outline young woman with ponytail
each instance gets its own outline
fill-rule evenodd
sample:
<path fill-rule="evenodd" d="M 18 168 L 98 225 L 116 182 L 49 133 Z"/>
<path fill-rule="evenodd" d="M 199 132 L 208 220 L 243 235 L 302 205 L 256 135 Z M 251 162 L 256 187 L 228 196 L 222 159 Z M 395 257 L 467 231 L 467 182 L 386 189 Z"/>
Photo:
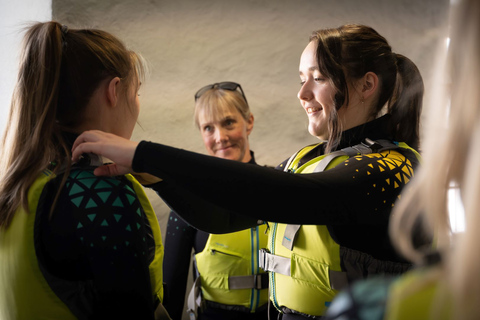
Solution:
<path fill-rule="evenodd" d="M 19 73 L 0 153 L 0 313 L 0 319 L 108 319 L 115 318 L 154 319 L 154 312 L 161 303 L 163 295 L 162 280 L 162 265 L 163 249 L 158 222 L 140 184 L 130 175 L 111 177 L 96 177 L 93 173 L 94 168 L 103 164 L 101 157 L 87 154 L 79 163 L 72 164 L 70 150 L 78 134 L 85 130 L 96 129 L 112 133 L 127 139 L 131 136 L 139 111 L 138 91 L 144 68 L 140 56 L 129 50 L 114 36 L 104 31 L 91 29 L 70 29 L 54 21 L 34 24 L 26 32 L 20 64 Z"/>
<path fill-rule="evenodd" d="M 392 241 L 401 253 L 415 264 L 416 268 L 399 277 L 379 277 L 359 282 L 347 291 L 339 294 L 329 310 L 327 320 L 377 320 L 430 319 L 449 320 L 454 319 L 471 320 L 478 319 L 480 314 L 480 276 L 479 233 L 476 227 L 480 225 L 480 168 L 478 161 L 480 154 L 480 96 L 478 88 L 480 83 L 480 2 L 475 0 L 460 0 L 451 3 L 451 12 L 449 28 L 449 46 L 440 48 L 437 59 L 433 99 L 428 105 L 423 144 L 423 163 L 415 179 L 408 187 L 394 209 L 390 227 Z M 465 230 L 454 230 L 452 215 L 456 218 L 464 218 Z M 419 237 L 436 239 L 433 244 L 419 245 Z M 461 198 L 452 197 L 456 192 Z"/>
<path fill-rule="evenodd" d="M 282 319 L 321 318 L 337 292 L 353 281 L 379 273 L 400 274 L 412 266 L 395 253 L 388 235 L 388 226 L 391 211 L 403 188 L 413 176 L 418 162 L 418 131 L 423 92 L 423 81 L 416 66 L 406 57 L 393 53 L 386 40 L 373 29 L 362 25 L 345 25 L 338 28 L 315 31 L 301 57 L 300 66 L 301 89 L 297 95 L 309 119 L 309 132 L 320 139 L 321 143 L 303 148 L 274 170 L 200 155 L 159 144 L 144 141 L 137 143 L 98 131 L 86 131 L 74 143 L 73 159 L 77 159 L 82 153 L 91 152 L 109 157 L 116 163 L 96 169 L 98 176 L 132 172 L 147 172 L 163 180 L 151 186 L 179 215 L 197 228 L 213 233 L 230 232 L 269 222 L 269 246 L 259 253 L 260 265 L 269 272 L 270 301 L 281 313 Z M 219 284 L 227 289 L 229 284 Z"/>

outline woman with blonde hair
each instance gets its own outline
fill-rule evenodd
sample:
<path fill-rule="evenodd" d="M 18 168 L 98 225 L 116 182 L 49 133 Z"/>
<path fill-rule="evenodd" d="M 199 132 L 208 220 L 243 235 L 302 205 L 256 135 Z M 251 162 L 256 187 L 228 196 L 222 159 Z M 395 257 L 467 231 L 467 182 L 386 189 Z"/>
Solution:
<path fill-rule="evenodd" d="M 480 226 L 480 167 L 478 163 L 480 156 L 480 59 L 480 2 L 473 0 L 452 1 L 449 44 L 446 56 L 443 51 L 439 56 L 440 75 L 437 79 L 434 98 L 428 110 L 426 130 L 423 146 L 423 164 L 417 175 L 396 206 L 390 229 L 391 236 L 400 252 L 416 264 L 417 268 L 396 279 L 380 278 L 359 283 L 347 292 L 338 296 L 329 310 L 329 319 L 385 319 L 389 320 L 406 319 L 479 319 L 480 306 L 478 302 L 480 295 L 480 256 L 478 248 L 480 235 L 475 226 Z M 450 222 L 452 195 L 455 191 L 460 194 L 462 206 L 457 207 L 453 214 L 465 216 L 465 231 L 453 230 Z M 418 245 L 419 233 L 421 238 L 431 238 L 434 242 Z"/>
<path fill-rule="evenodd" d="M 130 175 L 103 178 L 95 177 L 93 170 L 104 163 L 100 157 L 89 155 L 72 165 L 70 149 L 77 135 L 87 129 L 99 129 L 129 139 L 135 126 L 139 111 L 138 92 L 143 74 L 143 66 L 140 56 L 129 50 L 114 36 L 104 31 L 92 29 L 70 29 L 55 21 L 33 24 L 26 32 L 18 77 L 0 155 L 0 319 L 154 319 L 155 309 L 160 313 L 163 296 L 162 277 L 163 248 L 159 226 L 154 212 L 140 184 Z"/>
<path fill-rule="evenodd" d="M 164 278 L 166 294 L 165 306 L 173 319 L 181 319 L 184 312 L 184 300 L 189 268 L 191 264 L 192 248 L 194 253 L 194 283 L 188 300 L 187 309 L 191 319 L 257 319 L 267 319 L 268 287 L 268 274 L 259 268 L 258 251 L 267 245 L 266 225 L 255 226 L 237 232 L 222 234 L 211 234 L 197 229 L 185 221 L 176 213 L 172 211 L 169 218 L 165 238 L 165 251 Z M 227 159 L 255 165 L 254 153 L 250 148 L 249 138 L 254 126 L 254 118 L 241 85 L 234 82 L 225 81 L 205 86 L 199 89 L 195 95 L 195 123 L 201 135 L 208 154 L 218 158 Z M 194 301 L 202 301 L 198 306 Z M 228 278 L 228 283 L 221 281 Z"/>

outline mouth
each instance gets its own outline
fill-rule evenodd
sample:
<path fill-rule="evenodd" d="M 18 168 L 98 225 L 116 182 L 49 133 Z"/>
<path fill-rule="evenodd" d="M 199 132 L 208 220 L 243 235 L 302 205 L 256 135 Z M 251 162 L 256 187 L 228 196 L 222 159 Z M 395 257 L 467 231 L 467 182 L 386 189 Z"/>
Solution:
<path fill-rule="evenodd" d="M 322 110 L 323 110 L 323 108 L 317 107 L 310 107 L 306 108 L 307 115 L 308 114 L 313 114 Z"/>
<path fill-rule="evenodd" d="M 234 146 L 226 146 L 222 147 L 216 149 L 217 153 L 219 151 L 225 151 L 230 149 Z"/>

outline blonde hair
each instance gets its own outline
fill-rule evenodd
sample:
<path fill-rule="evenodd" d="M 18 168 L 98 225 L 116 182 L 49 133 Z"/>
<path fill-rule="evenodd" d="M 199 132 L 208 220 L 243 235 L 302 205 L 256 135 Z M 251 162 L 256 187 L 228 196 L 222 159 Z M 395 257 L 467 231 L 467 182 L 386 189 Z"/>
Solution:
<path fill-rule="evenodd" d="M 480 84 L 480 3 L 476 0 L 465 0 L 452 5 L 451 28 L 451 39 L 447 56 L 440 59 L 442 72 L 441 82 L 436 85 L 435 100 L 430 106 L 424 142 L 424 161 L 419 173 L 402 195 L 402 200 L 396 205 L 390 227 L 392 237 L 399 250 L 407 257 L 417 263 L 422 263 L 430 248 L 414 246 L 412 239 L 413 230 L 420 221 L 423 225 L 423 232 L 434 238 L 436 247 L 443 256 L 440 281 L 446 281 L 450 290 L 449 296 L 454 302 L 454 314 L 456 319 L 477 319 L 480 312 L 480 305 L 477 300 L 480 295 L 480 255 L 478 249 L 480 234 L 476 227 L 480 227 L 480 135 L 480 94 L 478 88 Z M 465 214 L 466 231 L 453 236 L 449 221 L 448 200 L 448 192 L 452 185 L 457 186 L 460 192 Z"/>
<path fill-rule="evenodd" d="M 251 112 L 248 104 L 241 94 L 238 90 L 227 90 L 216 87 L 207 91 L 199 97 L 195 103 L 195 107 L 194 120 L 197 127 L 199 127 L 199 115 L 202 110 L 206 118 L 218 121 L 224 118 L 226 114 L 235 110 L 239 112 L 246 121 L 250 118 Z"/>
<path fill-rule="evenodd" d="M 6 228 L 12 220 L 15 210 L 21 205 L 28 210 L 28 190 L 42 170 L 46 169 L 52 161 L 57 163 L 55 170 L 66 167 L 67 173 L 71 165 L 69 148 L 61 132 L 66 129 L 70 131 L 83 121 L 86 107 L 93 93 L 98 87 L 101 81 L 118 77 L 122 79 L 122 94 L 126 95 L 129 87 L 136 85 L 143 74 L 142 59 L 133 52 L 126 49 L 123 43 L 105 31 L 90 29 L 71 30 L 55 21 L 36 23 L 27 30 L 24 39 L 18 77 L 11 105 L 10 112 L 0 149 L 0 228 Z"/>

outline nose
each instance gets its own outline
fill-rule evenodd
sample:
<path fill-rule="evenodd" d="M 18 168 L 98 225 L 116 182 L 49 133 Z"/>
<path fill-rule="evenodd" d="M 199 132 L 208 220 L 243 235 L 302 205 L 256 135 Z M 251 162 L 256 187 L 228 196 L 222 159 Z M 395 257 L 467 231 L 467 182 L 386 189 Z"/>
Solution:
<path fill-rule="evenodd" d="M 301 101 L 308 101 L 312 99 L 313 95 L 310 85 L 308 81 L 307 81 L 303 83 L 297 95 L 298 99 Z"/>
<path fill-rule="evenodd" d="M 223 128 L 217 128 L 219 129 L 215 130 L 215 142 L 218 143 L 222 143 L 226 141 L 228 141 L 228 137 L 227 130 L 226 130 Z"/>

